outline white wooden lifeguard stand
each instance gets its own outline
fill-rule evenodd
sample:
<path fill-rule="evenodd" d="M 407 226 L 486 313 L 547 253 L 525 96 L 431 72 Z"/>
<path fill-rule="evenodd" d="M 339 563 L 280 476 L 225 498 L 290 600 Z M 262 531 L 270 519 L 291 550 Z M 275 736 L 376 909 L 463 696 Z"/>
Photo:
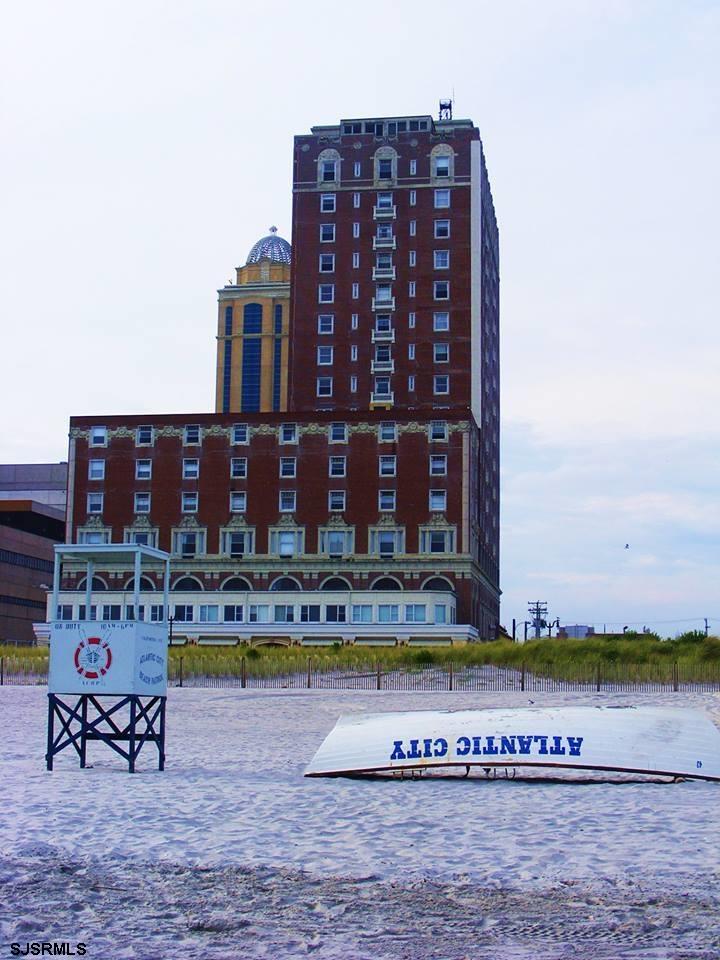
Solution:
<path fill-rule="evenodd" d="M 56 544 L 51 616 L 57 617 L 63 563 L 85 564 L 85 620 L 50 620 L 50 657 L 48 695 L 47 769 L 52 770 L 54 756 L 71 745 L 78 753 L 81 768 L 86 766 L 88 741 L 101 741 L 128 761 L 129 771 L 134 773 L 137 757 L 145 743 L 156 743 L 160 770 L 164 769 L 170 557 L 168 553 L 143 545 L 110 544 L 104 545 Z M 133 616 L 137 618 L 140 608 L 140 594 L 143 563 L 163 564 L 163 620 L 151 624 L 135 619 L 113 620 L 90 620 L 93 597 L 94 570 L 120 565 L 133 567 Z M 60 731 L 54 733 L 56 720 Z"/>

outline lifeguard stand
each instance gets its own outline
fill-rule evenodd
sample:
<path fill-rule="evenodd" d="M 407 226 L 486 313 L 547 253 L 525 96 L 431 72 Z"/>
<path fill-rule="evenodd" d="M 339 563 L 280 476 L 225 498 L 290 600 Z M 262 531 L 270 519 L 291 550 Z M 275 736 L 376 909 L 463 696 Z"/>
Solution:
<path fill-rule="evenodd" d="M 88 741 L 102 742 L 126 759 L 130 772 L 134 772 L 138 755 L 146 743 L 157 744 L 159 769 L 164 770 L 170 556 L 166 552 L 143 545 L 110 544 L 104 545 L 56 544 L 51 616 L 57 616 L 63 564 L 85 564 L 85 620 L 50 620 L 50 659 L 48 693 L 47 769 L 52 771 L 54 756 L 71 745 L 78 754 L 81 768 L 86 766 Z M 163 567 L 163 592 L 162 621 L 151 623 L 134 619 L 116 620 L 91 620 L 94 570 L 120 566 L 133 567 L 133 617 L 137 617 L 140 610 L 140 588 L 144 562 Z"/>

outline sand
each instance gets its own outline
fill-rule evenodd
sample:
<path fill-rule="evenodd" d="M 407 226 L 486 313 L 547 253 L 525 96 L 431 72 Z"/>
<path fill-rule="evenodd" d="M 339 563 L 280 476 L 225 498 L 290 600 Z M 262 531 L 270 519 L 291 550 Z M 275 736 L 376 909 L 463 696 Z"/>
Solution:
<path fill-rule="evenodd" d="M 549 783 L 544 781 L 304 779 L 303 768 L 341 713 L 528 705 L 528 694 L 420 693 L 172 689 L 168 701 L 167 771 L 153 770 L 153 752 L 141 756 L 138 774 L 128 775 L 119 758 L 97 743 L 88 748 L 92 768 L 81 771 L 69 751 L 57 759 L 53 774 L 43 769 L 46 700 L 44 688 L 0 688 L 4 814 L 0 822 L 0 957 L 11 942 L 42 940 L 86 942 L 90 958 L 217 958 L 294 957 L 440 960 L 444 958 L 720 958 L 720 822 L 720 785 L 700 782 Z M 532 694 L 535 704 L 647 703 L 702 708 L 720 725 L 720 696 L 711 694 L 600 694 Z"/>

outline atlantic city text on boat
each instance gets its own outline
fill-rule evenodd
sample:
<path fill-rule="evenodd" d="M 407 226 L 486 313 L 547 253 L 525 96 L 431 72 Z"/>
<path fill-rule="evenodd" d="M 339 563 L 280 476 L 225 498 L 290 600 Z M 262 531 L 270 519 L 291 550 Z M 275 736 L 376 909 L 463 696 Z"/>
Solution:
<path fill-rule="evenodd" d="M 452 745 L 456 756 L 460 758 L 484 756 L 562 756 L 581 757 L 584 737 L 538 734 L 517 734 L 513 735 L 459 736 Z M 429 759 L 446 757 L 450 754 L 451 744 L 443 737 L 394 740 L 389 761 L 413 759 Z"/>

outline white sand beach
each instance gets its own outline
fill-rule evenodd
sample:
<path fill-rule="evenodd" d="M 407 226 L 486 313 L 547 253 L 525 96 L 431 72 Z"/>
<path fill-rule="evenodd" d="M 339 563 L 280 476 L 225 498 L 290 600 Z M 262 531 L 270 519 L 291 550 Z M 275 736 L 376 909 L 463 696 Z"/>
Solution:
<path fill-rule="evenodd" d="M 74 752 L 61 754 L 52 773 L 44 771 L 46 696 L 42 687 L 1 688 L 3 816 L 0 820 L 0 955 L 10 955 L 9 943 L 42 940 L 86 942 L 89 958 L 145 960 L 313 957 L 354 960 L 497 958 L 720 958 L 720 785 L 715 783 L 490 781 L 483 778 L 400 780 L 305 779 L 304 768 L 341 713 L 528 705 L 528 694 L 494 694 L 172 689 L 168 698 L 167 769 L 158 773 L 152 747 L 141 755 L 138 774 L 128 774 L 120 758 L 98 743 L 89 745 L 90 769 L 80 770 Z M 720 696 L 713 694 L 600 694 L 532 694 L 535 704 L 644 703 L 702 709 L 720 726 Z"/>

